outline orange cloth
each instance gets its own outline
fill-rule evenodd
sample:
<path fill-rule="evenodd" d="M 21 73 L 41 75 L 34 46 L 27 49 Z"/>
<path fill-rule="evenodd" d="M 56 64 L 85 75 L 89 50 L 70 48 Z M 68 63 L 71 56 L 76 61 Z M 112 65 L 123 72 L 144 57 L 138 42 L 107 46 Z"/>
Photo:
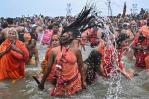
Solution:
<path fill-rule="evenodd" d="M 48 60 L 50 56 L 51 48 L 50 46 L 49 48 L 47 48 L 45 56 L 45 58 L 41 63 L 42 73 L 45 73 L 47 71 L 48 65 Z M 47 80 L 51 80 L 55 79 L 55 64 L 53 64 L 51 70 L 47 79 Z"/>
<path fill-rule="evenodd" d="M 139 31 L 140 32 L 144 35 L 142 36 L 149 37 L 149 27 L 145 25 L 146 26 L 142 26 Z"/>
<path fill-rule="evenodd" d="M 50 55 L 51 47 L 50 47 L 48 48 L 47 48 L 45 56 L 45 60 L 47 60 L 47 62 Z"/>
<path fill-rule="evenodd" d="M 24 56 L 19 53 L 15 52 L 16 51 L 11 50 L 3 55 L 4 56 L 0 57 L 0 80 L 8 78 L 15 78 L 15 79 L 19 78 L 24 77 L 25 71 L 24 72 L 25 66 L 25 62 L 28 58 L 29 57 L 29 53 L 24 43 L 18 40 L 16 40 L 16 45 L 22 52 L 23 50 Z M 6 39 L 0 46 L 0 52 L 4 51 L 10 44 L 10 40 Z"/>
<path fill-rule="evenodd" d="M 149 39 L 146 34 L 149 33 L 149 29 L 147 32 L 146 26 L 144 26 L 140 29 L 140 33 L 142 30 L 142 34 L 146 37 L 145 38 L 143 41 L 139 41 L 139 39 L 138 39 L 140 34 L 138 33 L 137 33 L 135 38 L 134 41 L 133 45 L 132 45 L 134 48 L 138 46 L 140 46 L 142 48 L 149 48 Z M 149 54 L 149 53 L 144 52 L 146 51 L 140 50 L 135 49 L 134 52 L 134 56 L 136 57 L 136 61 L 135 66 L 138 67 L 142 67 L 142 68 L 146 67 L 145 59 Z"/>
<path fill-rule="evenodd" d="M 140 26 L 146 25 L 145 24 L 145 23 L 143 19 L 141 20 L 140 21 Z"/>
<path fill-rule="evenodd" d="M 62 49 L 63 51 L 63 57 L 61 56 L 62 52 L 61 53 L 61 47 L 59 47 L 59 50 L 57 54 L 56 60 L 56 64 L 61 64 L 61 71 L 58 71 L 57 69 L 57 82 L 56 86 L 52 92 L 52 95 L 57 95 L 55 96 L 59 95 L 57 96 L 62 95 L 70 95 L 74 94 L 78 91 L 82 89 L 81 84 L 81 78 L 80 74 L 78 70 L 77 59 L 75 55 L 69 50 L 65 51 L 67 50 L 64 48 Z M 59 84 L 60 82 L 64 82 L 62 81 L 69 81 L 72 83 L 66 84 L 66 85 L 62 83 L 63 84 Z M 74 78 L 75 76 L 75 79 L 73 79 Z M 72 82 L 72 78 L 73 80 Z"/>
<path fill-rule="evenodd" d="M 45 60 L 44 59 L 41 63 L 42 72 L 40 73 L 45 73 L 45 71 L 46 71 L 48 66 L 47 65 L 47 61 Z"/>
<path fill-rule="evenodd" d="M 146 69 L 149 69 L 149 54 L 146 58 L 145 56 L 145 61 Z"/>

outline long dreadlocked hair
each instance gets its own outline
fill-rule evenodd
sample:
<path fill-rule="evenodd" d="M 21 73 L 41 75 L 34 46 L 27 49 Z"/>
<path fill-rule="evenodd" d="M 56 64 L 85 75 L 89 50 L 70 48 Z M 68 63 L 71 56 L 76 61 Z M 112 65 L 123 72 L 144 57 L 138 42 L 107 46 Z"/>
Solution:
<path fill-rule="evenodd" d="M 93 22 L 94 16 L 90 14 L 92 9 L 93 9 L 92 6 L 88 7 L 90 6 L 86 5 L 79 14 L 75 21 L 68 26 L 64 27 L 64 28 L 61 35 L 62 35 L 66 32 L 72 32 L 73 34 L 72 33 L 73 39 L 76 39 L 81 33 L 82 32 L 89 28 L 93 27 L 93 24 L 92 26 L 88 24 L 91 24 Z"/>

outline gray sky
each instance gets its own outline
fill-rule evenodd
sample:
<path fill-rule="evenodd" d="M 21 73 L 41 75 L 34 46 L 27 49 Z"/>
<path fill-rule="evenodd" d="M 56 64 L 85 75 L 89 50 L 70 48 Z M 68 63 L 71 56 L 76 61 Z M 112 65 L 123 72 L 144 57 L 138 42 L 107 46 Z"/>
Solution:
<path fill-rule="evenodd" d="M 100 9 L 103 12 L 102 15 L 107 15 L 107 9 L 106 0 L 1 0 L 0 12 L 0 17 L 15 17 L 23 15 L 27 16 L 29 13 L 29 15 L 38 14 L 42 13 L 40 14 L 51 16 L 66 15 L 66 6 L 69 1 L 71 3 L 72 13 L 74 15 L 78 13 L 79 13 L 82 8 L 86 3 L 87 1 L 91 2 L 95 2 L 99 11 Z M 111 0 L 111 4 L 114 16 L 115 15 L 119 13 L 122 13 L 123 7 L 124 2 L 126 1 L 127 5 L 127 13 L 129 13 L 131 8 L 132 8 L 132 3 L 136 2 L 138 4 L 138 8 L 140 11 L 140 8 L 149 8 L 149 0 Z"/>

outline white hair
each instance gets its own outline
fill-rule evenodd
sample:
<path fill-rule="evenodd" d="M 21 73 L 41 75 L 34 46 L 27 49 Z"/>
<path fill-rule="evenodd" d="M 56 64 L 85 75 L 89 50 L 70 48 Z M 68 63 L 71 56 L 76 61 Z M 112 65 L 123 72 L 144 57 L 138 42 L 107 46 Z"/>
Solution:
<path fill-rule="evenodd" d="M 11 31 L 15 32 L 15 35 L 17 39 L 18 37 L 18 33 L 16 29 L 17 28 L 12 27 L 8 29 L 10 30 L 7 31 L 7 36 L 8 38 L 8 33 Z"/>

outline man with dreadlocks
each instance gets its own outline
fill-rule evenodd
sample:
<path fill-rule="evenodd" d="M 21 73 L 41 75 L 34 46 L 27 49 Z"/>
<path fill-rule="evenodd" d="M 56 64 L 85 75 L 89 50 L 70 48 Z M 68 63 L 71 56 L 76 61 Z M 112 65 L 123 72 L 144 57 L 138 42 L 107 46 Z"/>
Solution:
<path fill-rule="evenodd" d="M 61 46 L 59 46 L 55 48 L 52 49 L 50 55 L 48 63 L 48 69 L 46 73 L 45 73 L 43 77 L 40 85 L 39 86 L 40 89 L 42 89 L 45 81 L 49 74 L 49 73 L 51 70 L 52 65 L 55 65 L 56 67 L 55 73 L 56 71 L 55 77 L 56 83 L 53 89 L 52 91 L 51 89 L 51 95 L 57 96 L 65 95 L 69 95 L 73 94 L 82 89 L 82 88 L 85 84 L 84 83 L 83 67 L 83 64 L 81 55 L 80 50 L 73 48 L 73 46 L 71 44 L 72 37 L 72 33 L 68 32 L 67 32 L 63 34 L 63 37 L 61 37 Z"/>
<path fill-rule="evenodd" d="M 86 6 L 78 16 L 74 22 L 68 26 L 66 27 L 64 27 L 64 29 L 61 35 L 60 40 L 60 46 L 51 49 L 50 55 L 48 63 L 48 69 L 46 73 L 44 73 L 44 75 L 42 79 L 40 84 L 37 86 L 41 89 L 44 89 L 44 84 L 51 70 L 52 65 L 54 65 L 56 66 L 55 75 L 56 80 L 55 78 L 56 84 L 55 82 L 54 87 L 51 91 L 51 95 L 56 96 L 61 96 L 70 95 L 74 94 L 83 88 L 85 88 L 86 87 L 84 71 L 83 61 L 80 49 L 76 47 L 72 43 L 80 34 L 80 30 L 84 31 L 85 30 L 81 28 L 83 28 L 87 25 L 92 18 L 93 17 L 88 17 L 88 16 L 90 12 L 91 8 Z"/>

